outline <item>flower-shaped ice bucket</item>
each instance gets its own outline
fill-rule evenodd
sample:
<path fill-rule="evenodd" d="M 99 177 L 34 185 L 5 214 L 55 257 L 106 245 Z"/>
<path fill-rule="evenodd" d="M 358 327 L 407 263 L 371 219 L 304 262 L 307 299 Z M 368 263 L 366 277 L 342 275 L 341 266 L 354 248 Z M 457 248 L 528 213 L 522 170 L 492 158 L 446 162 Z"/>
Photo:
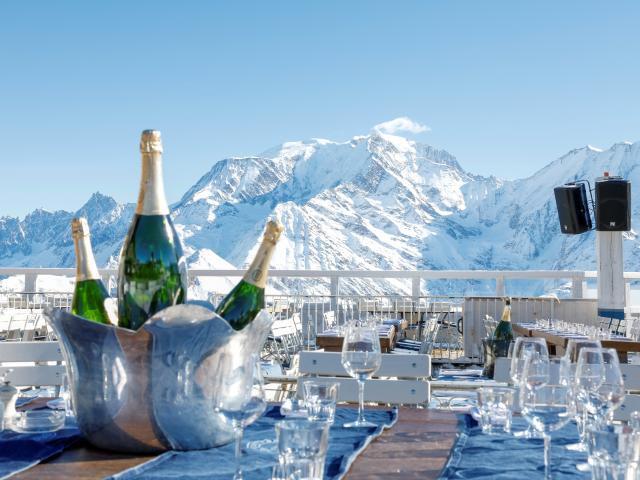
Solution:
<path fill-rule="evenodd" d="M 213 409 L 220 399 L 234 395 L 234 388 L 224 388 L 247 363 L 251 355 L 259 352 L 270 329 L 272 318 L 263 310 L 250 325 L 240 331 L 233 330 L 226 321 L 210 310 L 199 305 L 187 304 L 167 308 L 156 314 L 136 332 L 92 322 L 58 309 L 47 311 L 47 318 L 60 340 L 67 367 L 72 398 L 79 426 L 85 437 L 96 447 L 112 450 L 145 453 L 171 449 L 180 450 L 206 449 L 230 442 L 233 437 L 232 430 Z"/>

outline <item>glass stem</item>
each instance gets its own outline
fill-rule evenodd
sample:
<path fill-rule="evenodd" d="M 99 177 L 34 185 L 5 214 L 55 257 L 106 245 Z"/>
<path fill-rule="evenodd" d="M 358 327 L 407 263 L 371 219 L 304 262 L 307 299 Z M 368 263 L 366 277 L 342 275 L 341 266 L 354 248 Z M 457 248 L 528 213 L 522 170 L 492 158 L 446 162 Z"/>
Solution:
<path fill-rule="evenodd" d="M 586 409 L 587 408 L 584 408 L 582 414 L 582 424 L 579 432 L 580 434 L 580 442 L 585 445 L 587 441 L 586 436 L 587 427 L 588 421 L 588 413 Z"/>
<path fill-rule="evenodd" d="M 241 459 L 242 452 L 241 448 L 243 433 L 243 428 L 238 424 L 234 424 L 235 448 L 235 471 L 234 480 L 242 480 Z"/>
<path fill-rule="evenodd" d="M 551 437 L 547 434 L 543 434 L 544 446 L 544 470 L 545 468 L 544 479 L 547 480 L 551 480 L 550 452 L 551 444 Z"/>
<path fill-rule="evenodd" d="M 364 379 L 358 377 L 359 398 L 358 423 L 361 423 L 365 421 L 364 416 L 364 388 L 365 384 Z"/>

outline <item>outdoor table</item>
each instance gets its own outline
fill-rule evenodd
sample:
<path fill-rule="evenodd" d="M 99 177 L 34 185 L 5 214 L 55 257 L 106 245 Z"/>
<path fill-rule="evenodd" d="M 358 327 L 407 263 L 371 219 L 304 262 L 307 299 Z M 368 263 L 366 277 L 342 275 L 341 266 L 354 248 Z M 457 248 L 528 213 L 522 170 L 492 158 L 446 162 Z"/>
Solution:
<path fill-rule="evenodd" d="M 458 427 L 458 419 L 454 413 L 446 411 L 400 407 L 397 424 L 386 430 L 365 449 L 356 459 L 345 478 L 349 480 L 382 479 L 410 480 L 415 479 L 437 479 L 448 458 L 451 449 L 454 444 Z M 71 478 L 78 480 L 101 479 L 148 461 L 152 456 L 125 454 L 99 450 L 82 441 L 58 455 L 58 456 L 16 475 L 11 479 L 28 480 L 66 480 Z"/>
<path fill-rule="evenodd" d="M 316 335 L 316 346 L 330 352 L 341 352 L 344 339 L 343 336 L 337 334 L 336 330 L 328 330 Z M 392 325 L 383 325 L 378 327 L 378 331 L 380 340 L 380 344 L 382 353 L 388 353 L 394 348 L 394 341 L 396 334 L 396 328 Z"/>
<path fill-rule="evenodd" d="M 572 338 L 585 338 L 587 337 L 575 334 L 544 330 L 536 327 L 532 324 L 512 324 L 513 332 L 521 336 L 544 338 L 549 346 L 551 355 L 563 355 L 569 340 Z M 600 340 L 603 348 L 612 348 L 617 351 L 620 361 L 626 363 L 628 352 L 640 352 L 640 343 L 624 337 L 618 338 Z"/>

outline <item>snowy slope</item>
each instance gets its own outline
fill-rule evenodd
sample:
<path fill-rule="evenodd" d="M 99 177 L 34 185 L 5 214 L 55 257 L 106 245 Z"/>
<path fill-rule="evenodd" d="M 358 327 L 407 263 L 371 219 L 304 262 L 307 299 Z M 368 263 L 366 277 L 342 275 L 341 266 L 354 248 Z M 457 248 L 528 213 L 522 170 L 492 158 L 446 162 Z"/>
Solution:
<path fill-rule="evenodd" d="M 639 184 L 640 143 L 619 143 L 604 151 L 587 146 L 567 153 L 528 178 L 512 181 L 469 174 L 450 153 L 396 135 L 374 132 L 342 143 L 321 139 L 285 143 L 253 157 L 229 158 L 218 162 L 172 206 L 175 224 L 182 238 L 191 268 L 245 268 L 256 249 L 267 216 L 277 217 L 286 227 L 272 267 L 292 269 L 393 269 L 595 269 L 594 235 L 567 236 L 560 234 L 552 188 L 574 179 L 596 179 L 605 169 Z M 37 210 L 23 219 L 0 217 L 0 266 L 71 266 L 74 260 L 68 225 L 73 213 Z M 108 196 L 96 194 L 77 213 L 88 215 L 98 264 L 114 266 L 133 212 L 133 204 L 120 205 Z M 345 291 L 409 291 L 408 283 L 392 280 L 373 286 L 368 282 L 353 280 L 345 282 Z M 640 246 L 633 231 L 625 236 L 626 270 L 640 270 Z M 311 293 L 325 291 L 327 281 L 289 280 L 284 288 Z M 233 281 L 208 280 L 204 280 L 200 290 L 226 291 Z M 446 291 L 451 284 L 435 283 L 428 286 L 434 291 Z M 467 283 L 455 286 L 470 292 L 483 286 Z M 633 196 L 633 217 L 638 213 L 639 204 Z"/>

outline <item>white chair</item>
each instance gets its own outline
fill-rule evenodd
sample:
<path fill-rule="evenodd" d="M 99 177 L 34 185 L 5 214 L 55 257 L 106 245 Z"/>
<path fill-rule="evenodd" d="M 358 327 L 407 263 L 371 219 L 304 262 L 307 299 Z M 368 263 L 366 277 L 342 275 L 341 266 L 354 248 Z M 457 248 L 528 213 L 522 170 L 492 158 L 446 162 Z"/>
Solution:
<path fill-rule="evenodd" d="M 294 316 L 279 320 L 275 320 L 271 328 L 271 332 L 265 344 L 261 357 L 266 360 L 274 360 L 283 365 L 290 365 L 291 361 L 291 357 L 301 350 L 302 346 L 300 333 L 294 317 L 296 314 Z"/>
<path fill-rule="evenodd" d="M 383 354 L 381 366 L 375 377 L 366 381 L 364 393 L 365 401 L 387 404 L 402 404 L 425 405 L 430 401 L 430 383 L 427 379 L 431 376 L 431 356 L 424 354 Z M 341 353 L 335 352 L 311 351 L 302 351 L 300 355 L 300 364 L 299 368 L 301 375 L 298 379 L 298 395 L 302 395 L 302 382 L 312 376 L 339 382 L 340 386 L 338 401 L 347 402 L 358 402 L 358 396 L 357 381 L 349 376 L 341 364 Z"/>
<path fill-rule="evenodd" d="M 63 359 L 58 342 L 48 341 L 39 341 L 31 342 L 23 341 L 21 342 L 0 342 L 0 370 L 13 370 L 8 374 L 8 378 L 14 386 L 58 386 L 62 385 L 65 372 L 65 368 L 62 364 Z"/>

